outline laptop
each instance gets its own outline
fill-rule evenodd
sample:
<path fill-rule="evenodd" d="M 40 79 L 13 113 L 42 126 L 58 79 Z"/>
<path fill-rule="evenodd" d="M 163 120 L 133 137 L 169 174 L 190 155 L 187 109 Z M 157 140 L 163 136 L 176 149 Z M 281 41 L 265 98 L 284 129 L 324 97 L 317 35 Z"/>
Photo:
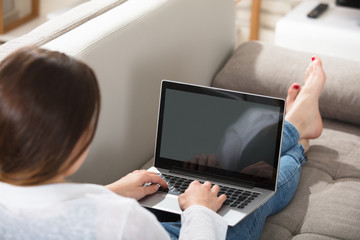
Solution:
<path fill-rule="evenodd" d="M 185 191 L 188 185 L 194 180 L 202 182 L 207 181 L 220 186 L 220 194 L 225 193 L 228 198 L 217 213 L 227 219 L 228 225 L 233 226 L 259 207 L 275 194 L 277 186 L 277 181 L 284 120 L 285 100 L 277 98 L 177 82 L 167 80 L 163 80 L 161 84 L 161 90 L 155 152 L 154 166 L 147 170 L 158 173 L 169 184 L 169 190 L 161 189 L 156 193 L 143 198 L 139 203 L 145 207 L 152 208 L 178 214 L 182 212 L 178 203 L 178 196 Z"/>

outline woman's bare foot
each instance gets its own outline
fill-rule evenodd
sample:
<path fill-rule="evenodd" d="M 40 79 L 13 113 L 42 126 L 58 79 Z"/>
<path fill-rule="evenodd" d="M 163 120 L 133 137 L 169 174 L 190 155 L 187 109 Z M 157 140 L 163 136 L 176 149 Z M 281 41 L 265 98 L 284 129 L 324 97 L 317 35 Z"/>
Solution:
<path fill-rule="evenodd" d="M 325 83 L 326 77 L 324 72 L 322 66 L 321 60 L 317 57 L 313 57 L 311 62 L 307 70 L 305 77 L 305 84 L 301 90 L 297 95 L 295 99 L 285 117 L 285 119 L 293 124 L 298 130 L 300 135 L 300 139 L 312 139 L 316 138 L 320 136 L 323 128 L 321 116 L 319 110 L 319 106 L 318 102 L 323 87 Z"/>
<path fill-rule="evenodd" d="M 288 92 L 286 100 L 286 113 L 288 113 L 292 107 L 292 106 L 295 101 L 295 100 L 301 89 L 301 88 L 300 84 L 296 83 L 293 83 L 288 90 Z"/>
<path fill-rule="evenodd" d="M 291 109 L 296 99 L 296 98 L 301 90 L 301 86 L 297 83 L 293 83 L 288 90 L 288 94 L 286 100 L 286 113 L 288 113 Z M 309 149 L 310 148 L 309 139 L 300 139 L 299 142 L 304 148 L 304 152 L 306 153 Z"/>

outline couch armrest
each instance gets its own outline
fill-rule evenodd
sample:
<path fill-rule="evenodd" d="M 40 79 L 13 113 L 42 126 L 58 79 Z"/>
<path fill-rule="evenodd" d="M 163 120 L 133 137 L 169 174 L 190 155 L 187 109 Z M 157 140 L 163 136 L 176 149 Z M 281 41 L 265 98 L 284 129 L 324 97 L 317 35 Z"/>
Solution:
<path fill-rule="evenodd" d="M 30 45 L 35 46 L 41 46 L 52 40 L 90 20 L 121 4 L 128 0 L 93 0 L 84 3 L 48 21 L 26 34 L 8 42 L 7 42 L 1 46 L 0 57 L 0 61 L 4 58 L 9 54 L 17 49 L 21 47 Z"/>

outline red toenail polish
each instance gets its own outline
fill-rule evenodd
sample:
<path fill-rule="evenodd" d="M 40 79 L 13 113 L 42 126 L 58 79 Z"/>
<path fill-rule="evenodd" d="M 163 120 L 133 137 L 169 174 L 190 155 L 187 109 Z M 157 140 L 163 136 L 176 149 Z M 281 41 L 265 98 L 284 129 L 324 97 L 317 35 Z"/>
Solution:
<path fill-rule="evenodd" d="M 292 86 L 295 88 L 293 89 L 299 89 L 299 86 L 297 85 Z"/>
<path fill-rule="evenodd" d="M 311 58 L 313 62 L 315 59 L 315 57 L 314 57 Z"/>

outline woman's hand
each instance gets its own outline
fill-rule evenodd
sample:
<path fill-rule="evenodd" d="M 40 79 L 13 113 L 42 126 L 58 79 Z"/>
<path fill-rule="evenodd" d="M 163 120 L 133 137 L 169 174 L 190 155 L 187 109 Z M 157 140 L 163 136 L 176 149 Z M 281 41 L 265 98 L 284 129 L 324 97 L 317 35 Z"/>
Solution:
<path fill-rule="evenodd" d="M 153 172 L 149 172 L 145 170 L 137 170 L 133 172 L 128 174 L 124 177 L 113 183 L 105 186 L 106 187 L 117 194 L 127 197 L 134 198 L 138 200 L 146 196 L 147 195 L 155 193 L 159 188 L 158 184 L 165 189 L 168 189 L 167 183 L 159 176 Z M 144 185 L 150 183 L 151 185 L 145 186 Z"/>
<path fill-rule="evenodd" d="M 185 192 L 179 196 L 178 200 L 181 209 L 184 210 L 193 205 L 201 205 L 206 207 L 216 212 L 218 211 L 226 199 L 226 195 L 223 194 L 218 197 L 218 193 L 220 188 L 217 184 L 211 187 L 211 183 L 207 181 L 203 184 L 197 181 L 193 181 Z"/>

